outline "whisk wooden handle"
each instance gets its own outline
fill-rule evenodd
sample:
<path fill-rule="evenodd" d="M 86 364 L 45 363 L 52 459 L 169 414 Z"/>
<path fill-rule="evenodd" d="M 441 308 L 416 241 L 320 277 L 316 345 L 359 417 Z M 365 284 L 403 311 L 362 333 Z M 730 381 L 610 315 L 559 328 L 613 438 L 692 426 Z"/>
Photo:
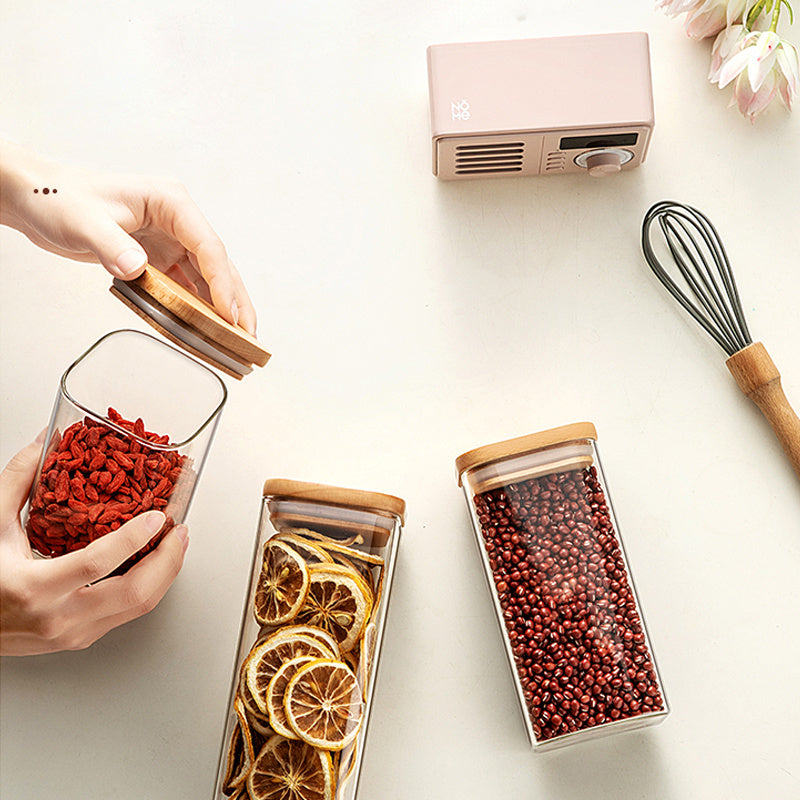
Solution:
<path fill-rule="evenodd" d="M 787 400 L 781 385 L 780 373 L 761 342 L 756 342 L 737 352 L 726 361 L 727 366 L 745 395 L 755 402 L 771 426 L 790 461 L 796 473 L 800 478 L 800 420 Z"/>

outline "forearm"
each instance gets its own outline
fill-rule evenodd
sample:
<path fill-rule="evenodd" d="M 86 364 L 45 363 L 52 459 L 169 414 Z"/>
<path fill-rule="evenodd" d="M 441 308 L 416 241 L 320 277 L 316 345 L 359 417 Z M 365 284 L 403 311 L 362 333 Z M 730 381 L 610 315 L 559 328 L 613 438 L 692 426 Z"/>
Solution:
<path fill-rule="evenodd" d="M 20 211 L 25 193 L 37 188 L 37 170 L 34 164 L 32 154 L 24 148 L 10 141 L 0 139 L 0 223 L 20 230 L 23 226 L 23 218 Z"/>

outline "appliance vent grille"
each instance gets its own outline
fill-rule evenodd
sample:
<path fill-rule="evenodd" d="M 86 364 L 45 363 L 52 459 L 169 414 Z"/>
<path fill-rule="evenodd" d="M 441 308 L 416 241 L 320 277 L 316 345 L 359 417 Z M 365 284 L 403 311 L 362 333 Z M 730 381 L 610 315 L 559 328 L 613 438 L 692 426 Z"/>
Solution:
<path fill-rule="evenodd" d="M 564 171 L 566 164 L 566 156 L 564 152 L 559 151 L 555 151 L 547 154 L 545 162 L 545 172 L 558 171 Z"/>
<path fill-rule="evenodd" d="M 508 142 L 470 145 L 460 145 L 456 147 L 456 174 L 468 175 L 521 172 L 523 168 L 524 143 L 520 142 L 506 143 Z"/>

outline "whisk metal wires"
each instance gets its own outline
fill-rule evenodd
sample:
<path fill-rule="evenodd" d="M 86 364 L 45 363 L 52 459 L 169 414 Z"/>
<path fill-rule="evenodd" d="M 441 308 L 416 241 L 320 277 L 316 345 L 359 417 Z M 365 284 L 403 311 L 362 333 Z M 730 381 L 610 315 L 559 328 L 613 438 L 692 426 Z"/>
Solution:
<path fill-rule="evenodd" d="M 735 280 L 725 248 L 714 226 L 702 212 L 688 205 L 672 201 L 662 201 L 653 205 L 646 213 L 642 228 L 642 249 L 647 263 L 668 291 L 723 349 L 730 357 L 752 343 Z M 654 223 L 658 224 L 678 273 L 683 280 L 683 286 L 679 285 L 656 254 L 652 241 Z"/>
<path fill-rule="evenodd" d="M 752 341 L 744 315 L 735 280 L 725 249 L 715 228 L 704 214 L 691 206 L 672 201 L 660 201 L 648 210 L 643 221 L 641 242 L 644 256 L 651 269 L 670 293 L 722 348 L 728 356 L 726 364 L 743 393 L 757 405 L 773 429 L 799 478 L 800 474 L 800 420 L 789 403 L 782 389 L 780 373 L 762 343 Z M 658 225 L 666 245 L 659 248 L 663 254 L 668 250 L 675 267 L 671 272 L 666 269 L 653 246 L 654 222 Z"/>

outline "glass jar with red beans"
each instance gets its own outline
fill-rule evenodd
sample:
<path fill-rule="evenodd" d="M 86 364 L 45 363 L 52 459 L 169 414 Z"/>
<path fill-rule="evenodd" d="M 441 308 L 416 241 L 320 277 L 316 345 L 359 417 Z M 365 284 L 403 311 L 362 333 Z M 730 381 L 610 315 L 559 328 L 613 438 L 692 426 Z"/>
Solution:
<path fill-rule="evenodd" d="M 61 377 L 36 478 L 32 487 L 24 524 L 33 552 L 45 557 L 59 556 L 83 547 L 114 530 L 138 514 L 160 509 L 167 517 L 163 528 L 123 569 L 153 549 L 168 529 L 184 520 L 227 397 L 226 386 L 213 371 L 158 338 L 133 330 L 119 330 L 103 336 L 72 364 Z"/>
<path fill-rule="evenodd" d="M 536 751 L 553 749 L 582 740 L 659 723 L 668 713 L 668 706 L 639 605 L 597 451 L 595 426 L 586 421 L 478 448 L 461 455 L 456 461 L 458 480 L 465 493 L 530 742 Z"/>

